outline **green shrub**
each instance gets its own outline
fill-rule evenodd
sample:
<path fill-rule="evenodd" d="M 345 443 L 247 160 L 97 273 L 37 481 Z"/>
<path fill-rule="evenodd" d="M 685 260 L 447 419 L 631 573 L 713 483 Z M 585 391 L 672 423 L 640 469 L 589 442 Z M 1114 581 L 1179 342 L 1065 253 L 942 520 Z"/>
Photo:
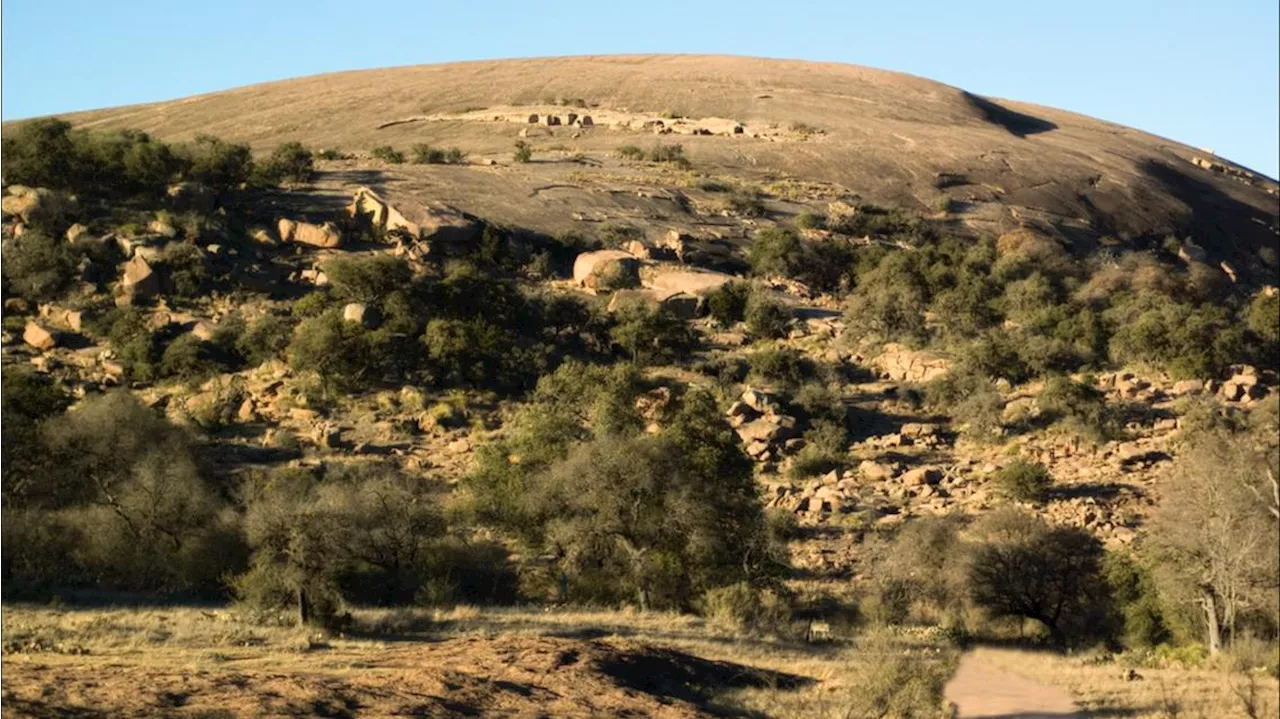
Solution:
<path fill-rule="evenodd" d="M 1228 366 L 1246 354 L 1245 328 L 1233 319 L 1225 307 L 1207 304 L 1199 306 L 1175 301 L 1154 293 L 1144 293 L 1125 301 L 1117 302 L 1105 313 L 1116 328 L 1110 342 L 1111 358 L 1118 363 L 1147 363 L 1163 369 L 1177 378 L 1209 378 L 1218 375 Z"/>
<path fill-rule="evenodd" d="M 174 295 L 180 298 L 189 299 L 198 297 L 203 295 L 211 279 L 207 259 L 204 251 L 191 241 L 167 243 L 161 254 L 160 263 L 163 267 L 169 285 Z"/>
<path fill-rule="evenodd" d="M 175 378 L 185 382 L 196 382 L 217 373 L 221 367 L 210 355 L 210 351 L 203 341 L 189 332 L 171 341 L 162 354 L 159 366 L 160 377 Z"/>
<path fill-rule="evenodd" d="M 761 218 L 767 215 L 767 209 L 761 199 L 753 192 L 734 192 L 728 199 L 729 209 L 735 214 L 741 217 L 752 218 Z"/>
<path fill-rule="evenodd" d="M 874 268 L 858 275 L 856 289 L 847 303 L 846 320 L 850 331 L 856 336 L 874 335 L 889 340 L 922 342 L 928 335 L 924 320 L 928 299 L 928 286 L 910 254 L 898 251 L 883 255 Z"/>
<path fill-rule="evenodd" d="M 316 152 L 315 157 L 322 160 L 331 161 L 350 159 L 350 156 L 337 149 L 331 148 L 325 148 Z"/>
<path fill-rule="evenodd" d="M 144 133 L 132 130 L 101 132 L 73 130 L 68 122 L 52 118 L 24 122 L 3 139 L 4 179 L 7 184 L 20 184 L 70 192 L 80 196 L 113 197 L 136 195 L 159 197 L 168 183 L 184 170 L 184 163 L 166 144 L 153 141 Z"/>
<path fill-rule="evenodd" d="M 639 160 L 643 160 L 646 154 L 644 150 L 634 145 L 625 145 L 617 149 L 617 153 L 622 159 Z"/>
<path fill-rule="evenodd" d="M 1106 405 L 1104 393 L 1087 384 L 1081 383 L 1064 376 L 1055 376 L 1050 378 L 1036 400 L 1037 406 L 1052 418 L 1065 424 L 1068 428 L 1081 433 L 1096 441 L 1106 440 L 1119 434 L 1118 423 Z"/>
<path fill-rule="evenodd" d="M 381 160 L 390 164 L 401 164 L 405 162 L 405 157 L 404 153 L 389 145 L 375 147 L 370 154 L 376 159 Z"/>
<path fill-rule="evenodd" d="M 961 368 L 929 383 L 925 388 L 925 398 L 931 406 L 948 412 L 961 426 L 966 437 L 982 443 L 995 441 L 1001 435 L 1004 400 L 989 379 L 972 372 L 966 372 Z"/>
<path fill-rule="evenodd" d="M 791 319 L 791 314 L 788 308 L 772 298 L 768 292 L 763 290 L 752 290 L 745 304 L 743 316 L 749 331 L 753 337 L 767 339 L 779 338 L 785 334 Z"/>
<path fill-rule="evenodd" d="M 260 172 L 264 180 L 270 184 L 278 184 L 282 182 L 303 183 L 310 181 L 314 170 L 314 158 L 311 151 L 297 141 L 280 144 L 271 154 L 260 168 Z"/>
<path fill-rule="evenodd" d="M 679 144 L 666 145 L 657 142 L 649 152 L 647 156 L 648 160 L 652 162 L 661 162 L 677 164 L 682 167 L 688 167 L 690 163 L 685 155 L 683 146 Z"/>
<path fill-rule="evenodd" d="M 527 163 L 532 160 L 533 150 L 529 144 L 521 140 L 522 141 L 516 141 L 513 156 L 514 161 L 518 163 Z"/>
<path fill-rule="evenodd" d="M 246 327 L 235 340 L 234 350 L 250 367 L 256 367 L 270 360 L 281 356 L 289 344 L 292 336 L 294 325 L 289 319 L 275 315 L 265 315 Z"/>
<path fill-rule="evenodd" d="M 414 164 L 444 164 L 446 155 L 445 151 L 437 148 L 433 148 L 429 145 L 424 143 L 419 143 L 412 146 L 413 160 Z"/>
<path fill-rule="evenodd" d="M 794 478 L 800 479 L 825 474 L 846 464 L 848 457 L 846 450 L 848 438 L 846 430 L 842 425 L 827 419 L 818 419 L 803 435 L 805 445 L 792 462 L 791 473 Z"/>
<path fill-rule="evenodd" d="M 644 302 L 628 302 L 615 313 L 615 325 L 608 331 L 612 341 L 624 350 L 635 364 L 655 364 L 674 360 L 686 356 L 693 346 L 693 338 L 686 323 L 663 308 L 654 306 Z"/>
<path fill-rule="evenodd" d="M 1280 344 L 1280 292 L 1273 292 L 1269 294 L 1263 292 L 1256 295 L 1250 302 L 1247 309 L 1247 324 L 1250 330 L 1260 338 L 1274 347 Z"/>
<path fill-rule="evenodd" d="M 821 214 L 805 211 L 796 216 L 795 223 L 798 228 L 816 230 L 825 229 L 826 217 Z"/>
<path fill-rule="evenodd" d="M 768 228 L 757 232 L 748 254 L 748 260 L 755 275 L 776 275 L 786 277 L 795 276 L 805 263 L 805 248 L 800 239 L 791 231 L 780 228 Z"/>
<path fill-rule="evenodd" d="M 357 323 L 344 321 L 340 309 L 333 309 L 304 321 L 296 327 L 287 349 L 288 362 L 295 371 L 315 371 L 322 381 L 326 394 L 358 388 L 374 375 L 378 366 L 378 337 Z"/>
<path fill-rule="evenodd" d="M 729 327 L 745 319 L 745 312 L 748 300 L 752 293 L 751 285 L 741 282 L 729 282 L 722 285 L 708 295 L 706 301 L 710 315 L 723 327 Z"/>
<path fill-rule="evenodd" d="M 713 623 L 734 631 L 777 633 L 786 628 L 791 618 L 791 611 L 785 599 L 772 589 L 754 587 L 744 581 L 725 586 L 709 589 L 703 593 L 700 603 L 701 613 Z"/>
<path fill-rule="evenodd" d="M 50 234 L 36 230 L 28 230 L 19 237 L 5 241 L 3 245 L 3 275 L 12 291 L 30 300 L 53 300 L 76 279 L 79 254 L 72 245 Z"/>
<path fill-rule="evenodd" d="M 58 416 L 70 403 L 70 399 L 50 377 L 25 368 L 9 365 L 0 372 L 0 413 L 5 439 L 0 445 L 0 472 L 3 479 L 0 488 L 4 506 L 20 506 L 27 502 L 30 495 L 40 493 L 44 488 L 38 480 L 45 457 L 39 434 L 41 425 L 49 418 Z"/>
<path fill-rule="evenodd" d="M 994 482 L 999 492 L 1007 498 L 1026 502 L 1043 503 L 1048 497 L 1053 485 L 1053 479 L 1046 467 L 1039 463 L 1019 459 L 994 474 Z"/>
<path fill-rule="evenodd" d="M 250 180 L 254 169 L 251 151 L 248 145 L 229 143 L 209 135 L 199 135 L 190 143 L 176 147 L 175 153 L 187 166 L 185 175 L 188 179 L 200 182 L 220 192 L 224 193 L 240 187 Z"/>
<path fill-rule="evenodd" d="M 411 284 L 412 271 L 405 259 L 383 254 L 364 257 L 339 257 L 325 263 L 324 270 L 329 279 L 330 290 L 335 302 L 355 302 L 373 304 Z"/>
<path fill-rule="evenodd" d="M 751 371 L 750 376 L 761 383 L 775 384 L 782 387 L 791 387 L 800 385 L 804 380 L 812 375 L 812 370 L 803 354 L 794 349 L 769 345 L 749 355 Z"/>

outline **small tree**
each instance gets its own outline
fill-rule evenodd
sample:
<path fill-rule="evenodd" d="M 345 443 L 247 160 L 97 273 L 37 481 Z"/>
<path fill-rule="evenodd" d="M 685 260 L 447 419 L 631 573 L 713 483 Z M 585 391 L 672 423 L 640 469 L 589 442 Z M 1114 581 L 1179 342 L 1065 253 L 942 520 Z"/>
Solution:
<path fill-rule="evenodd" d="M 45 300 L 57 297 L 75 278 L 79 257 L 73 246 L 49 234 L 36 230 L 29 230 L 19 237 L 3 242 L 3 274 L 9 285 L 16 293 L 33 300 Z"/>
<path fill-rule="evenodd" d="M 1152 541 L 1162 559 L 1157 566 L 1157 575 L 1166 594 L 1173 600 L 1199 609 L 1209 650 L 1215 654 L 1235 637 L 1242 616 L 1250 610 L 1259 612 L 1273 632 L 1280 623 L 1280 609 L 1277 605 L 1276 590 L 1280 585 L 1280 561 L 1275 550 L 1280 537 L 1274 433 L 1255 438 L 1218 429 L 1204 433 L 1179 455 L 1163 491 L 1164 499 L 1152 524 Z M 1258 451 L 1259 439 L 1268 452 Z"/>
<path fill-rule="evenodd" d="M 514 161 L 520 163 L 527 163 L 531 161 L 533 153 L 532 147 L 527 143 L 521 140 L 516 142 L 513 157 Z"/>
<path fill-rule="evenodd" d="M 1065 527 L 1052 527 L 1036 516 L 1011 510 L 990 514 L 975 531 L 985 540 L 975 548 L 969 568 L 968 579 L 973 601 L 997 617 L 1017 617 L 1035 620 L 1044 625 L 1053 644 L 1063 645 L 1096 636 L 1100 629 L 1105 634 L 1110 627 L 1101 620 L 1109 606 L 1109 596 L 1102 572 L 1103 549 L 1098 540 L 1084 530 Z"/>

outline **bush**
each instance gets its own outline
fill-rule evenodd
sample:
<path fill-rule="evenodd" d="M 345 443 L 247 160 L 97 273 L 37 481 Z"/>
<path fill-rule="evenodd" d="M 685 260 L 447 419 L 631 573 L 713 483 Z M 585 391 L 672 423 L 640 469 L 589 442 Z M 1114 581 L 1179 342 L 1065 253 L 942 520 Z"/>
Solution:
<path fill-rule="evenodd" d="M 748 300 L 752 293 L 751 285 L 741 282 L 728 282 L 717 288 L 707 296 L 706 301 L 710 314 L 720 326 L 728 328 L 745 319 L 745 312 Z"/>
<path fill-rule="evenodd" d="M 758 231 L 748 254 L 748 260 L 755 275 L 774 275 L 792 278 L 803 267 L 805 260 L 805 251 L 803 243 L 793 232 L 778 227 Z"/>
<path fill-rule="evenodd" d="M 91 399 L 47 425 L 43 434 L 50 463 L 41 481 L 45 491 L 37 506 L 59 512 L 85 529 L 74 553 L 88 583 L 102 588 L 155 590 L 208 589 L 217 587 L 219 575 L 233 567 L 240 557 L 220 527 L 221 502 L 201 477 L 186 434 L 139 403 L 130 393 L 122 391 Z"/>
<path fill-rule="evenodd" d="M 442 149 L 433 148 L 429 145 L 424 143 L 419 143 L 412 146 L 413 160 L 414 164 L 442 164 L 445 160 L 445 153 Z"/>
<path fill-rule="evenodd" d="M 946 411 L 961 424 L 965 435 L 979 442 L 992 442 L 1000 436 L 1002 429 L 1003 399 L 990 380 L 980 375 L 960 369 L 925 385 L 925 397 L 930 405 Z"/>
<path fill-rule="evenodd" d="M 801 479 L 821 475 L 844 466 L 848 458 L 846 451 L 848 437 L 844 427 L 830 420 L 819 419 L 803 434 L 805 445 L 792 462 L 791 473 L 794 478 Z"/>
<path fill-rule="evenodd" d="M 305 320 L 297 326 L 287 349 L 288 362 L 296 372 L 313 371 L 317 373 L 327 394 L 357 388 L 372 377 L 378 366 L 377 338 L 360 324 L 343 320 L 341 309 L 331 309 L 318 316 Z"/>
<path fill-rule="evenodd" d="M 1258 293 L 1250 302 L 1247 309 L 1247 325 L 1254 334 L 1273 347 L 1280 344 L 1280 292 L 1274 292 L 1269 293 Z"/>
<path fill-rule="evenodd" d="M 1053 479 L 1048 470 L 1042 464 L 1019 459 L 995 473 L 994 480 L 997 489 L 1007 498 L 1026 502 L 1043 503 L 1048 497 L 1053 485 Z"/>
<path fill-rule="evenodd" d="M 1105 313 L 1116 329 L 1110 343 L 1111 358 L 1118 363 L 1147 363 L 1165 370 L 1176 378 L 1204 379 L 1216 376 L 1245 354 L 1246 342 L 1244 329 L 1223 306 L 1181 303 L 1153 293 L 1143 293 L 1130 300 L 1117 303 Z"/>
<path fill-rule="evenodd" d="M 819 230 L 825 228 L 826 220 L 826 216 L 816 213 L 806 211 L 801 213 L 795 218 L 795 223 L 798 228 L 803 229 Z"/>
<path fill-rule="evenodd" d="M 336 302 L 354 302 L 374 304 L 394 293 L 407 287 L 412 282 L 412 271 L 405 259 L 382 254 L 365 257 L 339 257 L 325 263 L 324 272 L 328 276 L 332 294 Z"/>
<path fill-rule="evenodd" d="M 618 601 L 633 597 L 640 607 L 687 608 L 708 589 L 741 581 L 760 583 L 773 572 L 763 512 L 752 479 L 750 463 L 711 397 L 694 391 L 682 396 L 660 435 L 638 434 L 638 422 L 597 434 L 594 439 L 575 445 L 584 432 L 573 405 L 542 393 L 548 399 L 516 421 L 510 440 L 480 454 L 480 472 L 466 482 L 481 515 L 518 535 L 534 551 L 560 550 L 557 568 L 571 595 L 581 600 Z M 623 392 L 615 406 L 634 414 L 634 401 Z M 513 452 L 521 457 L 519 464 L 508 461 Z"/>
<path fill-rule="evenodd" d="M 700 602 L 701 612 L 711 622 L 735 631 L 777 633 L 787 627 L 792 613 L 787 603 L 775 590 L 757 588 L 744 581 L 725 586 L 709 589 L 704 593 Z"/>
<path fill-rule="evenodd" d="M 768 339 L 780 338 L 785 334 L 791 319 L 790 311 L 778 301 L 774 300 L 766 290 L 752 290 L 745 304 L 743 316 L 752 337 Z"/>
<path fill-rule="evenodd" d="M 749 218 L 760 218 L 767 216 L 767 209 L 760 198 L 754 192 L 734 192 L 728 199 L 729 209 L 738 216 Z"/>
<path fill-rule="evenodd" d="M 19 237 L 3 242 L 3 275 L 9 286 L 16 293 L 28 299 L 37 301 L 54 299 L 76 279 L 79 256 L 72 245 L 50 234 L 36 230 L 28 230 Z"/>
<path fill-rule="evenodd" d="M 1037 405 L 1042 411 L 1072 430 L 1080 433 L 1096 441 L 1102 441 L 1116 436 L 1119 431 L 1118 424 L 1106 404 L 1104 393 L 1091 386 L 1061 375 L 1050 378 L 1036 400 Z"/>
<path fill-rule="evenodd" d="M 3 456 L 0 466 L 3 480 L 0 485 L 5 507 L 25 504 L 28 493 L 38 493 L 43 489 L 37 478 L 42 474 L 40 467 L 45 458 L 39 435 L 41 425 L 49 418 L 58 416 L 70 404 L 70 400 L 48 376 L 10 365 L 3 368 L 1 377 L 0 402 L 4 439 L 0 446 Z"/>
<path fill-rule="evenodd" d="M 518 163 L 527 163 L 531 161 L 533 153 L 532 147 L 527 143 L 523 141 L 516 141 L 513 156 L 514 161 Z"/>
<path fill-rule="evenodd" d="M 674 360 L 686 356 L 693 346 L 693 338 L 686 323 L 662 307 L 657 307 L 645 302 L 630 302 L 623 305 L 615 314 L 615 325 L 608 331 L 613 343 L 622 348 L 635 364 L 656 364 Z"/>
<path fill-rule="evenodd" d="M 405 157 L 404 153 L 389 145 L 375 147 L 371 152 L 372 157 L 390 164 L 401 164 L 405 162 Z"/>
<path fill-rule="evenodd" d="M 281 356 L 290 343 L 294 325 L 289 319 L 274 315 L 265 315 L 246 327 L 235 339 L 234 351 L 250 366 L 256 367 L 270 360 Z"/>
<path fill-rule="evenodd" d="M 883 256 L 873 269 L 858 275 L 856 289 L 847 304 L 846 319 L 850 330 L 858 335 L 878 336 L 884 339 L 916 343 L 924 341 L 928 336 L 924 319 L 928 301 L 928 284 L 909 254 L 904 252 L 892 252 Z"/>
<path fill-rule="evenodd" d="M 625 145 L 616 150 L 620 158 L 634 160 L 644 160 L 646 152 L 639 147 L 632 145 Z"/>
<path fill-rule="evenodd" d="M 191 143 L 178 146 L 175 152 L 187 165 L 186 175 L 188 179 L 200 182 L 222 193 L 236 189 L 248 182 L 254 172 L 251 150 L 247 145 L 230 143 L 209 135 L 198 135 Z"/>
<path fill-rule="evenodd" d="M 175 378 L 188 383 L 195 383 L 218 372 L 222 367 L 212 359 L 209 349 L 201 339 L 189 333 L 180 336 L 168 344 L 164 351 L 159 364 L 159 376 Z"/>
<path fill-rule="evenodd" d="M 282 182 L 305 183 L 311 179 L 314 169 L 314 159 L 311 151 L 298 142 L 288 142 L 280 145 L 274 150 L 260 169 L 263 179 L 270 184 L 278 184 Z"/>
<path fill-rule="evenodd" d="M 804 380 L 812 375 L 812 369 L 803 354 L 794 349 L 785 347 L 767 346 L 751 354 L 749 360 L 752 380 L 784 387 L 799 386 Z"/>
<path fill-rule="evenodd" d="M 331 148 L 327 148 L 319 150 L 315 153 L 315 157 L 322 160 L 331 161 L 341 160 L 350 158 L 350 156 L 337 149 Z"/>
<path fill-rule="evenodd" d="M 662 162 L 673 163 L 683 167 L 689 166 L 689 162 L 685 155 L 683 146 L 679 144 L 667 145 L 656 143 L 647 155 L 649 161 L 654 162 Z"/>
<path fill-rule="evenodd" d="M 211 278 L 207 258 L 204 251 L 191 241 L 172 242 L 165 246 L 161 254 L 160 263 L 163 267 L 167 281 L 174 295 L 180 298 L 192 299 L 203 295 Z"/>

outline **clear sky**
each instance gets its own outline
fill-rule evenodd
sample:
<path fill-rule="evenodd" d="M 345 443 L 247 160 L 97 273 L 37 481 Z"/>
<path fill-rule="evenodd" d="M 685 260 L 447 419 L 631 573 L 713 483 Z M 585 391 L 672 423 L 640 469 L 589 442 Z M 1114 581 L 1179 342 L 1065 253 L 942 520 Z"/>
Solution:
<path fill-rule="evenodd" d="M 339 70 L 492 58 L 615 53 L 716 53 L 845 62 L 913 73 L 977 93 L 1059 107 L 1131 126 L 1204 148 L 1276 177 L 1280 171 L 1280 9 L 1276 0 L 1038 0 L 1004 1 L 721 0 L 381 0 L 374 2 L 315 0 L 123 0 L 4 0 L 0 14 L 0 114 L 6 119 L 173 98 L 264 81 Z"/>

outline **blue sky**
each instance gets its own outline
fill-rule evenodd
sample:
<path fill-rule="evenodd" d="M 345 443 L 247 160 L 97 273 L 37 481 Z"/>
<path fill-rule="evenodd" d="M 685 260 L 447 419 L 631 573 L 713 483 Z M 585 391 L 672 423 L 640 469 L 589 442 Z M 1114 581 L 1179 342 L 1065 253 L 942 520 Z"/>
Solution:
<path fill-rule="evenodd" d="M 491 58 L 614 53 L 718 53 L 847 62 L 917 74 L 982 94 L 1055 106 L 1136 127 L 1218 153 L 1275 177 L 1280 173 L 1280 5 L 1274 0 L 1161 0 L 962 2 L 759 0 L 606 0 L 436 1 L 223 0 L 219 2 L 62 0 L 5 0 L 0 11 L 0 109 L 4 119 L 167 99 L 275 79 L 339 70 Z"/>

